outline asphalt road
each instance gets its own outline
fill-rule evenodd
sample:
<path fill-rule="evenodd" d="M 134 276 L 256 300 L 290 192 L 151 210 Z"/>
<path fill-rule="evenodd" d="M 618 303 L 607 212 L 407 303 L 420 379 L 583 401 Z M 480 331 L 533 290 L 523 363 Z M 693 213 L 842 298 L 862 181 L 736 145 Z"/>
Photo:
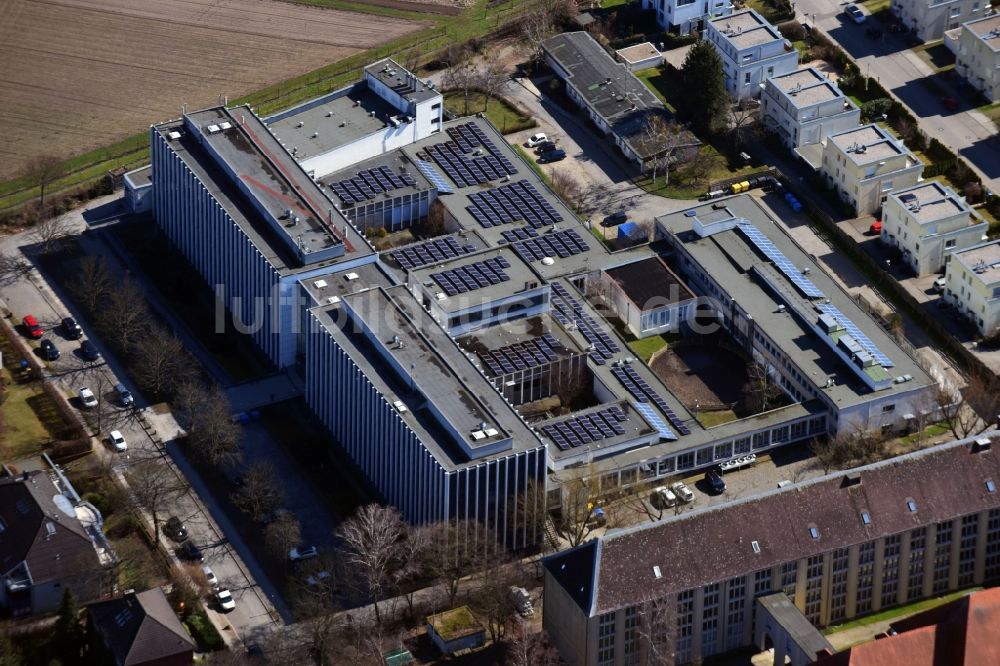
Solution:
<path fill-rule="evenodd" d="M 966 158 L 983 179 L 986 186 L 993 192 L 1000 192 L 1000 141 L 997 128 L 986 116 L 967 105 L 961 106 L 953 113 L 942 105 L 942 98 L 948 96 L 963 100 L 958 91 L 958 78 L 936 74 L 929 65 L 904 44 L 900 36 L 888 32 L 887 28 L 870 16 L 863 25 L 857 25 L 844 16 L 843 9 L 848 3 L 835 0 L 797 0 L 799 21 L 817 26 L 843 47 L 856 61 L 861 71 L 875 78 L 909 108 L 918 119 L 918 124 L 928 135 L 937 139 Z M 873 39 L 865 33 L 867 28 L 883 29 L 883 39 Z M 933 91 L 922 79 L 930 79 L 944 94 Z"/>

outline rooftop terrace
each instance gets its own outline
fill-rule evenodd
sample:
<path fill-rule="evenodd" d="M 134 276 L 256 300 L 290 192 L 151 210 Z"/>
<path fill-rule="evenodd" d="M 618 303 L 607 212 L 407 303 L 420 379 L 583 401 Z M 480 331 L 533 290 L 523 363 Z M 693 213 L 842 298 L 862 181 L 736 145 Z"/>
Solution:
<path fill-rule="evenodd" d="M 953 256 L 970 270 L 974 272 L 983 283 L 989 285 L 1000 282 L 1000 240 L 976 246 L 953 254 Z"/>
<path fill-rule="evenodd" d="M 890 135 L 884 130 L 876 125 L 869 125 L 830 136 L 828 140 L 832 142 L 846 154 L 848 158 L 857 164 L 862 165 L 880 161 L 890 157 L 910 153 Z"/>

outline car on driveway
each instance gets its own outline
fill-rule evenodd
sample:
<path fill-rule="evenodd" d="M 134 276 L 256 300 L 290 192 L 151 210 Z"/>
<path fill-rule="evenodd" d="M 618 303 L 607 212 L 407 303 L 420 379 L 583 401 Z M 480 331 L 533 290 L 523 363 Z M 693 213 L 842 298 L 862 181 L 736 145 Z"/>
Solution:
<path fill-rule="evenodd" d="M 80 354 L 83 359 L 90 362 L 95 361 L 100 357 L 100 353 L 95 345 L 89 340 L 84 340 L 80 346 Z"/>
<path fill-rule="evenodd" d="M 294 562 L 301 561 L 315 557 L 318 555 L 318 549 L 314 546 L 304 546 L 306 547 L 292 548 L 289 553 L 289 559 Z"/>
<path fill-rule="evenodd" d="M 538 163 L 550 163 L 560 161 L 566 157 L 566 152 L 561 149 L 555 149 L 540 156 L 537 160 Z"/>
<path fill-rule="evenodd" d="M 228 612 L 233 610 L 237 606 L 230 592 L 227 588 L 220 588 L 216 591 L 215 595 L 222 612 Z"/>
<path fill-rule="evenodd" d="M 71 317 L 67 317 L 62 319 L 61 323 L 65 334 L 68 339 L 76 340 L 83 336 L 83 331 L 81 326 Z"/>
<path fill-rule="evenodd" d="M 603 218 L 601 225 L 603 227 L 614 227 L 623 224 L 627 219 L 627 214 L 623 211 L 617 211 Z"/>
<path fill-rule="evenodd" d="M 119 399 L 120 404 L 124 407 L 132 406 L 135 403 L 132 395 L 128 389 L 122 383 L 118 383 L 114 387 Z"/>
<path fill-rule="evenodd" d="M 114 430 L 109 433 L 109 442 L 117 452 L 123 452 L 127 451 L 127 442 L 119 430 Z"/>
<path fill-rule="evenodd" d="M 671 485 L 671 489 L 679 500 L 685 504 L 694 501 L 694 494 L 684 482 L 676 482 Z"/>
<path fill-rule="evenodd" d="M 205 577 L 207 583 L 213 590 L 219 586 L 219 582 L 217 577 L 211 567 L 207 566 L 202 566 L 202 572 Z"/>
<path fill-rule="evenodd" d="M 53 342 L 48 339 L 43 339 L 40 344 L 40 347 L 43 358 L 48 361 L 55 361 L 61 356 L 60 352 Z"/>
<path fill-rule="evenodd" d="M 545 133 L 537 133 L 528 138 L 526 143 L 526 147 L 533 148 L 549 140 Z"/>
<path fill-rule="evenodd" d="M 28 336 L 34 339 L 40 338 L 44 333 L 44 331 L 34 316 L 29 314 L 22 318 L 22 323 Z"/>
<path fill-rule="evenodd" d="M 170 538 L 176 542 L 183 542 L 189 537 L 186 529 L 181 520 L 175 516 L 169 517 L 164 526 L 164 531 Z"/>
<path fill-rule="evenodd" d="M 845 12 L 854 23 L 861 24 L 866 21 L 866 16 L 860 8 L 855 4 L 848 4 L 845 8 Z"/>
<path fill-rule="evenodd" d="M 78 391 L 78 396 L 84 408 L 92 408 L 98 406 L 98 401 L 92 390 L 86 387 L 81 387 Z"/>
<path fill-rule="evenodd" d="M 557 147 L 556 143 L 550 140 L 547 140 L 535 147 L 536 154 L 543 154 L 551 151 L 556 149 Z"/>
<path fill-rule="evenodd" d="M 650 497 L 650 502 L 653 507 L 660 510 L 672 507 L 676 505 L 678 500 L 673 491 L 665 486 L 661 486 L 654 489 Z"/>
<path fill-rule="evenodd" d="M 705 475 L 705 479 L 715 494 L 721 494 L 726 490 L 726 486 L 725 482 L 716 470 L 709 470 Z"/>
<path fill-rule="evenodd" d="M 183 543 L 179 550 L 179 556 L 183 559 L 199 563 L 203 562 L 204 558 L 203 554 L 200 548 L 191 541 L 189 540 Z"/>

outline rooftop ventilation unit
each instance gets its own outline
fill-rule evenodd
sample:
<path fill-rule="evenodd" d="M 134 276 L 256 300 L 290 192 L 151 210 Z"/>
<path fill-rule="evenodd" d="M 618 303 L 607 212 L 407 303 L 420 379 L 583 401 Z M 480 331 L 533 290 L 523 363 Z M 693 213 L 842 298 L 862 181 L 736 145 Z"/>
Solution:
<path fill-rule="evenodd" d="M 400 414 L 405 413 L 409 411 L 405 404 L 399 400 L 393 401 L 393 405 Z"/>
<path fill-rule="evenodd" d="M 232 128 L 232 124 L 227 121 L 226 121 L 219 123 L 219 128 L 222 130 L 227 130 Z"/>
<path fill-rule="evenodd" d="M 210 124 L 205 128 L 208 133 L 211 134 L 219 133 L 221 130 L 218 125 L 212 124 Z"/>
<path fill-rule="evenodd" d="M 325 280 L 321 279 L 317 280 L 313 283 L 315 288 L 320 289 L 324 288 L 328 286 L 328 284 Z"/>
<path fill-rule="evenodd" d="M 345 275 L 345 279 L 349 281 L 357 280 L 360 276 L 355 272 L 350 272 Z"/>
<path fill-rule="evenodd" d="M 338 296 L 331 296 L 326 299 L 326 303 L 332 305 L 340 302 L 341 298 Z"/>
<path fill-rule="evenodd" d="M 172 131 L 167 134 L 168 139 L 172 140 L 176 140 L 180 138 L 181 138 L 182 134 L 180 132 L 176 131 Z"/>

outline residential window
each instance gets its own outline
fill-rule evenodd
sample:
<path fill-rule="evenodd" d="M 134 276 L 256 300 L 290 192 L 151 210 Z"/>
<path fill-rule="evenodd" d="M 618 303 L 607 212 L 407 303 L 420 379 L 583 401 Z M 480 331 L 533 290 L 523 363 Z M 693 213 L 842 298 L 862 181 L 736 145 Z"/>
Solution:
<path fill-rule="evenodd" d="M 935 543 L 933 579 L 933 593 L 945 592 L 949 586 L 950 554 L 953 535 L 953 527 L 950 521 L 938 523 L 935 539 Z"/>
<path fill-rule="evenodd" d="M 958 580 L 959 587 L 972 584 L 974 576 L 976 545 L 978 534 L 978 514 L 963 516 L 961 521 L 960 534 Z"/>
<path fill-rule="evenodd" d="M 859 545 L 859 555 L 857 573 L 856 611 L 859 615 L 870 612 L 872 608 L 873 586 L 873 569 L 875 549 L 874 541 Z"/>
<path fill-rule="evenodd" d="M 754 572 L 754 596 L 755 598 L 772 592 L 772 572 L 770 568 Z"/>
<path fill-rule="evenodd" d="M 923 595 L 922 591 L 924 576 L 924 562 L 926 543 L 926 528 L 918 528 L 911 531 L 910 536 L 910 557 L 908 573 L 908 600 L 920 599 Z"/>
<path fill-rule="evenodd" d="M 846 614 L 846 607 L 849 571 L 848 570 L 848 561 L 849 551 L 846 547 L 834 550 L 831 565 L 832 569 L 831 578 L 830 601 L 830 622 L 842 621 Z"/>
<path fill-rule="evenodd" d="M 639 638 L 639 627 L 641 623 L 638 605 L 625 609 L 624 616 L 624 641 L 623 646 L 624 666 L 638 666 L 640 657 Z"/>
<path fill-rule="evenodd" d="M 750 72 L 746 72 L 744 78 L 744 85 L 750 85 L 751 81 L 751 74 Z"/>
<path fill-rule="evenodd" d="M 677 613 L 677 636 L 675 644 L 676 661 L 682 663 L 691 661 L 694 614 L 694 590 L 688 590 L 678 594 Z"/>
<path fill-rule="evenodd" d="M 822 602 L 823 564 L 823 555 L 817 555 L 807 559 L 805 614 L 811 623 L 815 625 L 819 625 L 820 614 Z"/>
<path fill-rule="evenodd" d="M 881 604 L 883 608 L 895 605 L 897 601 L 900 567 L 899 557 L 902 537 L 897 534 L 885 538 L 884 544 L 883 577 Z"/>
<path fill-rule="evenodd" d="M 726 632 L 724 650 L 733 650 L 743 646 L 744 623 L 746 619 L 746 595 L 747 581 L 746 577 L 739 577 L 730 580 L 728 584 L 728 594 Z"/>
<path fill-rule="evenodd" d="M 994 509 L 989 511 L 987 518 L 985 560 L 985 569 L 984 573 L 985 579 L 989 581 L 1000 578 L 1000 509 Z"/>
<path fill-rule="evenodd" d="M 717 643 L 720 608 L 720 583 L 716 583 L 704 586 L 702 621 L 702 656 L 710 656 L 718 651 Z"/>
<path fill-rule="evenodd" d="M 794 561 L 782 564 L 781 577 L 781 582 L 782 590 L 788 598 L 794 602 L 798 573 L 798 561 Z"/>
<path fill-rule="evenodd" d="M 947 239 L 945 243 L 945 249 L 950 249 L 955 247 L 957 243 L 957 239 Z"/>

